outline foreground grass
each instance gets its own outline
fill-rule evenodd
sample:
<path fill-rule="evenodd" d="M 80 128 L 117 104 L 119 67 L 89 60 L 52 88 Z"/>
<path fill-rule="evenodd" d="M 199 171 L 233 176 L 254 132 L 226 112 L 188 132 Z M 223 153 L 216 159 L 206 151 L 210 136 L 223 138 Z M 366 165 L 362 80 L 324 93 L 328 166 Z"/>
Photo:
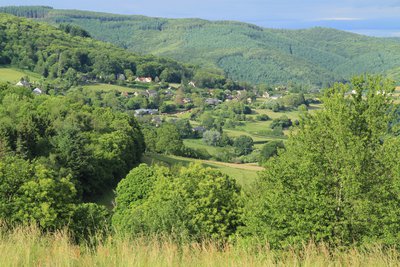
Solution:
<path fill-rule="evenodd" d="M 37 229 L 33 227 L 27 228 L 18 228 L 8 233 L 2 233 L 0 237 L 0 252 L 1 266 L 399 266 L 399 259 L 400 255 L 398 251 L 389 249 L 383 249 L 377 246 L 367 250 L 360 250 L 354 249 L 344 252 L 336 250 L 331 250 L 324 246 L 307 245 L 300 251 L 289 250 L 283 251 L 272 251 L 266 246 L 250 249 L 245 247 L 228 245 L 221 249 L 211 242 L 201 243 L 195 243 L 178 246 L 170 241 L 159 241 L 155 239 L 146 240 L 142 238 L 132 240 L 108 237 L 96 247 L 91 247 L 73 244 L 64 231 L 48 235 L 41 235 Z"/>

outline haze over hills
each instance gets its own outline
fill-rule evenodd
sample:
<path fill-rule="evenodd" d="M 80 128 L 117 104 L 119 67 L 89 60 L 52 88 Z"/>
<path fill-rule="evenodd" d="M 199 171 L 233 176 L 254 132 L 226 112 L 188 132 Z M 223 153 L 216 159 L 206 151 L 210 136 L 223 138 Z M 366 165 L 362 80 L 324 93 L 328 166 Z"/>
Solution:
<path fill-rule="evenodd" d="M 5 7 L 0 11 L 37 19 L 48 23 L 57 24 L 65 23 L 77 25 L 88 31 L 94 38 L 112 43 L 135 52 L 173 58 L 179 61 L 201 65 L 205 67 L 220 68 L 232 79 L 247 81 L 254 83 L 285 84 L 293 82 L 308 85 L 324 86 L 334 81 L 348 80 L 353 75 L 364 73 L 378 73 L 389 74 L 393 77 L 400 64 L 400 42 L 396 39 L 369 37 L 327 28 L 314 28 L 302 30 L 284 30 L 268 29 L 245 23 L 230 21 L 209 21 L 198 19 L 176 19 L 154 18 L 134 15 L 130 16 L 72 10 L 57 10 L 45 7 Z"/>

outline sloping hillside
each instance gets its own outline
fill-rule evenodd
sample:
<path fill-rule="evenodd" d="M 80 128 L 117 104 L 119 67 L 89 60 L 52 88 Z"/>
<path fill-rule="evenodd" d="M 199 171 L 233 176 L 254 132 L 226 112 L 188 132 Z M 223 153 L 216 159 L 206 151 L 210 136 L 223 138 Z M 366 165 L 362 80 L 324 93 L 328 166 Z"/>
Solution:
<path fill-rule="evenodd" d="M 49 25 L 22 18 L 0 13 L 0 65 L 13 65 L 23 70 L 32 71 L 46 78 L 55 79 L 62 79 L 71 83 L 82 81 L 93 80 L 113 83 L 118 80 L 131 78 L 135 75 L 141 76 L 162 77 L 165 81 L 180 83 L 182 78 L 191 78 L 194 73 L 193 68 L 179 63 L 174 60 L 147 55 L 143 56 L 130 52 L 111 44 L 98 41 L 91 38 L 86 38 L 69 34 L 64 31 Z"/>
<path fill-rule="evenodd" d="M 197 19 L 175 19 L 153 18 L 141 16 L 128 16 L 70 10 L 56 10 L 45 7 L 26 7 L 18 8 L 10 7 L 0 10 L 21 16 L 25 16 L 56 24 L 66 23 L 78 25 L 86 30 L 95 38 L 112 43 L 135 52 L 170 57 L 180 61 L 198 64 L 209 67 L 217 67 L 223 69 L 232 79 L 260 83 L 279 84 L 291 82 L 306 84 L 322 85 L 334 81 L 347 79 L 353 75 L 367 72 L 372 73 L 386 73 L 400 66 L 400 43 L 394 39 L 368 37 L 332 29 L 320 28 L 315 28 L 304 30 L 283 30 L 267 29 L 244 23 L 228 21 L 209 21 Z"/>

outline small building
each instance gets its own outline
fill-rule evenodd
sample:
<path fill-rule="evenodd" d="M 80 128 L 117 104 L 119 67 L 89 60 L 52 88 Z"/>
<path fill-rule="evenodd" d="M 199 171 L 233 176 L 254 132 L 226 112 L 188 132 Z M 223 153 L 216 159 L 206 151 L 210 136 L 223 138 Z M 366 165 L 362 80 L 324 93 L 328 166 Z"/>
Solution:
<path fill-rule="evenodd" d="M 183 98 L 182 101 L 184 104 L 192 103 L 192 99 L 190 98 Z"/>
<path fill-rule="evenodd" d="M 165 90 L 164 93 L 166 96 L 173 96 L 174 94 L 170 88 L 169 88 Z"/>
<path fill-rule="evenodd" d="M 247 93 L 247 90 L 245 89 L 241 90 L 236 90 L 236 94 L 239 96 L 243 96 L 242 95 Z"/>
<path fill-rule="evenodd" d="M 205 98 L 205 103 L 208 105 L 215 105 L 213 106 L 217 105 L 222 102 L 221 100 L 214 98 L 207 98 L 206 100 Z"/>
<path fill-rule="evenodd" d="M 270 99 L 276 100 L 282 98 L 282 95 L 277 94 L 277 95 L 270 96 Z"/>
<path fill-rule="evenodd" d="M 188 85 L 193 87 L 196 88 L 196 86 L 194 82 L 192 81 L 191 80 L 188 84 Z"/>
<path fill-rule="evenodd" d="M 137 77 L 135 80 L 135 81 L 145 83 L 150 83 L 152 82 L 152 78 L 150 77 Z"/>
<path fill-rule="evenodd" d="M 17 86 L 30 87 L 31 85 L 28 81 L 23 80 L 19 81 L 16 85 Z"/>
<path fill-rule="evenodd" d="M 149 98 L 150 97 L 157 97 L 158 95 L 157 91 L 153 90 L 146 90 L 146 92 Z"/>
<path fill-rule="evenodd" d="M 201 135 L 206 131 L 208 130 L 203 126 L 196 126 L 198 127 L 193 127 L 192 130 L 193 133 L 194 131 L 195 135 L 199 136 Z"/>
<path fill-rule="evenodd" d="M 226 101 L 230 101 L 234 99 L 235 98 L 231 95 L 226 95 L 225 98 Z"/>
<path fill-rule="evenodd" d="M 34 88 L 32 92 L 37 95 L 39 95 L 43 93 L 41 89 L 39 88 L 35 88 L 35 90 Z"/>
<path fill-rule="evenodd" d="M 270 95 L 267 91 L 263 93 L 262 97 L 265 98 L 270 98 Z"/>
<path fill-rule="evenodd" d="M 158 109 L 138 109 L 136 110 L 135 111 L 135 116 L 150 115 L 154 115 L 158 114 Z"/>

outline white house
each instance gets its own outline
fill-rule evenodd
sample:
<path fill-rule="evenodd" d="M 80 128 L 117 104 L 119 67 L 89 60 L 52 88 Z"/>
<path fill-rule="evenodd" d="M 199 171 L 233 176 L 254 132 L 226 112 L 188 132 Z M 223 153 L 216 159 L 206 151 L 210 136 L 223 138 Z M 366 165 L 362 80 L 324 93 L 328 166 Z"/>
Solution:
<path fill-rule="evenodd" d="M 32 85 L 30 83 L 24 80 L 20 81 L 15 85 L 18 86 L 29 87 Z"/>
<path fill-rule="evenodd" d="M 41 89 L 39 88 L 35 88 L 32 92 L 37 95 L 39 95 L 43 93 Z"/>
<path fill-rule="evenodd" d="M 135 80 L 135 81 L 145 83 L 150 83 L 152 82 L 152 78 L 150 77 L 137 77 Z"/>

